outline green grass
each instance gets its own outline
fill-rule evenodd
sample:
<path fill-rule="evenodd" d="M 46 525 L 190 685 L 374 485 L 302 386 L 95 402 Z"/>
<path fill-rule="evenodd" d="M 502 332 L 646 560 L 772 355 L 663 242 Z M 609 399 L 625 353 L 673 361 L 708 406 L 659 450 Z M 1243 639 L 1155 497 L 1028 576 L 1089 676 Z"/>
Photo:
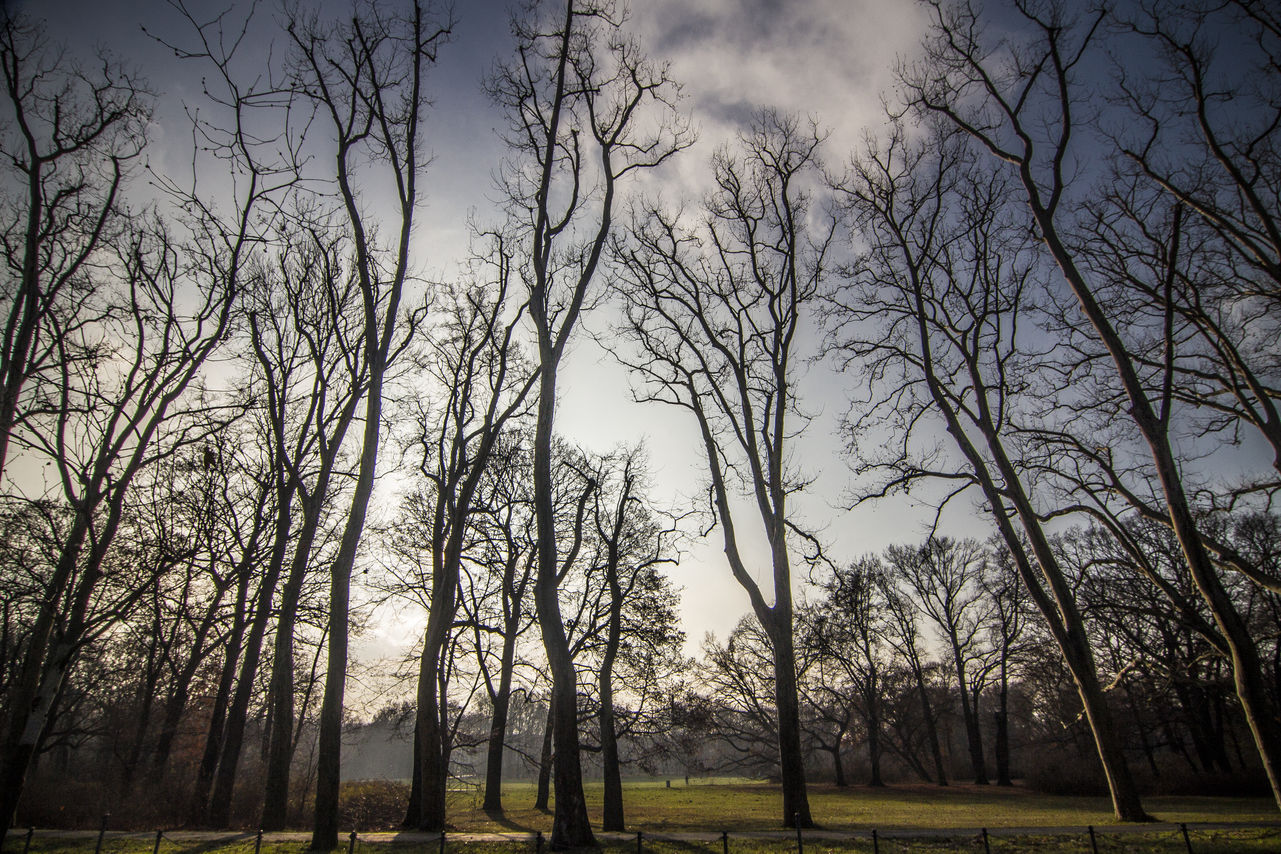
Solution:
<path fill-rule="evenodd" d="M 811 785 L 809 792 L 812 816 L 823 829 L 858 830 L 907 828 L 1103 826 L 1113 822 L 1110 801 L 1105 797 L 1043 795 L 1026 789 L 956 785 L 943 788 L 925 785 L 895 786 L 878 789 L 855 786 L 841 789 L 828 785 Z M 680 780 L 667 789 L 660 780 L 657 784 L 628 784 L 623 791 L 627 828 L 651 831 L 777 831 L 781 817 L 781 794 L 777 785 L 746 782 L 708 785 L 698 781 L 688 787 Z M 1281 820 L 1274 803 L 1268 798 L 1182 797 L 1146 797 L 1145 806 L 1158 820 L 1174 822 L 1259 821 Z M 459 794 L 451 805 L 450 824 L 462 831 L 549 831 L 550 816 L 533 809 L 535 791 L 533 785 L 515 784 L 503 787 L 505 811 L 501 816 L 491 816 L 478 809 L 478 798 Z M 589 783 L 585 791 L 592 821 L 600 821 L 602 786 Z"/>
<path fill-rule="evenodd" d="M 1267 854 L 1281 850 L 1281 829 L 1246 829 L 1229 831 L 1193 831 L 1191 839 L 1195 854 Z M 1077 835 L 1026 835 L 1015 837 L 992 836 L 989 841 L 992 854 L 1034 853 L 1039 854 L 1077 854 L 1090 851 L 1088 837 Z M 1113 835 L 1102 833 L 1097 836 L 1099 854 L 1187 854 L 1183 838 L 1178 832 Z M 980 854 L 984 851 L 981 838 L 973 835 L 950 838 L 880 838 L 879 854 Z M 777 839 L 730 839 L 730 854 L 797 854 L 794 838 L 787 836 Z M 246 842 L 175 845 L 168 842 L 161 843 L 160 854 L 254 854 L 253 840 Z M 447 841 L 446 854 L 535 854 L 529 843 L 459 842 Z M 810 840 L 805 843 L 804 854 L 870 854 L 873 850 L 870 838 L 851 840 Z M 721 844 L 645 840 L 642 854 L 721 854 Z M 440 854 L 438 844 L 374 844 L 359 842 L 355 854 Z M 30 854 L 91 854 L 95 848 L 93 840 L 74 843 L 64 840 L 36 841 L 32 844 Z M 107 839 L 101 854 L 151 854 L 151 843 L 140 839 Z M 282 844 L 263 844 L 261 854 L 309 854 L 305 841 Z M 605 841 L 598 850 L 603 854 L 636 854 L 635 842 Z M 6 843 L 6 854 L 22 851 L 20 844 Z M 344 846 L 333 854 L 347 854 Z"/>
<path fill-rule="evenodd" d="M 810 798 L 813 816 L 825 831 L 860 833 L 860 839 L 829 840 L 813 834 L 806 839 L 804 854 L 852 854 L 871 851 L 870 829 L 880 831 L 880 854 L 983 852 L 982 840 L 971 831 L 947 839 L 895 838 L 895 832 L 911 829 L 937 830 L 942 837 L 951 829 L 986 827 L 994 831 L 989 843 L 994 854 L 1030 851 L 1051 854 L 1090 851 L 1085 834 L 1053 835 L 1052 827 L 1093 825 L 1099 828 L 1098 849 L 1103 854 L 1149 851 L 1185 854 L 1186 848 L 1179 832 L 1106 832 L 1115 825 L 1107 798 L 1046 795 L 1020 788 L 909 785 L 878 788 L 811 785 Z M 777 785 L 744 781 L 674 781 L 670 789 L 661 781 L 635 781 L 624 785 L 628 829 L 645 831 L 644 854 L 722 854 L 718 837 L 695 842 L 654 839 L 653 835 L 730 831 L 730 854 L 777 854 L 797 852 L 795 835 L 780 832 L 781 795 Z M 1204 797 L 1146 797 L 1145 806 L 1159 820 L 1169 822 L 1279 822 L 1278 826 L 1229 830 L 1192 829 L 1193 850 L 1198 854 L 1233 852 L 1244 854 L 1281 851 L 1281 818 L 1270 798 Z M 535 789 L 531 783 L 504 786 L 505 813 L 494 816 L 479 810 L 479 793 L 462 789 L 451 794 L 450 823 L 455 832 L 549 832 L 552 816 L 533 808 Z M 385 817 L 375 820 L 348 819 L 362 833 L 397 829 L 391 816 L 399 816 L 408 787 L 385 784 L 353 784 L 343 792 L 348 800 L 364 799 L 368 808 L 347 814 Z M 234 839 L 198 840 L 164 837 L 157 854 L 254 854 L 253 836 L 246 834 Z M 29 854 L 93 854 L 97 837 L 95 832 L 83 831 L 73 836 L 35 836 Z M 466 842 L 447 838 L 447 854 L 534 854 L 530 842 Z M 355 854 L 439 854 L 438 844 L 378 842 L 362 838 Z M 139 833 L 128 837 L 108 834 L 100 854 L 151 854 L 154 836 Z M 289 842 L 266 842 L 259 854 L 303 854 L 307 844 L 297 836 Z M 607 854 L 636 854 L 636 842 L 601 836 Z M 592 823 L 599 827 L 602 787 L 589 784 L 586 791 Z M 3 854 L 21 854 L 26 837 L 21 828 L 10 833 Z M 1001 837 L 999 828 L 1047 828 L 1015 837 Z M 770 838 L 745 838 L 743 833 L 766 833 Z"/>

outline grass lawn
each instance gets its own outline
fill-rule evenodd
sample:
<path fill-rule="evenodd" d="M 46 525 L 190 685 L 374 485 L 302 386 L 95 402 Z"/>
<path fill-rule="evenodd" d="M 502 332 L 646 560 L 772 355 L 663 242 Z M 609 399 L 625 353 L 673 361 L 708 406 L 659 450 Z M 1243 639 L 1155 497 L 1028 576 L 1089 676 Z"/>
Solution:
<path fill-rule="evenodd" d="M 1082 833 L 1056 834 L 1050 828 L 1085 825 L 1098 826 L 1097 851 L 1103 854 L 1142 852 L 1186 853 L 1188 848 L 1178 830 L 1132 832 L 1113 823 L 1107 798 L 1045 795 L 1020 788 L 908 785 L 879 788 L 811 785 L 810 797 L 813 816 L 826 832 L 858 832 L 860 839 L 830 839 L 817 832 L 806 837 L 803 854 L 860 854 L 873 851 L 870 830 L 879 830 L 879 854 L 942 854 L 947 851 L 986 854 L 982 838 L 971 831 L 943 838 L 950 829 L 986 827 L 993 831 L 986 849 L 994 854 L 1091 852 L 1089 837 Z M 730 832 L 729 854 L 798 854 L 795 834 L 780 832 L 781 796 L 777 785 L 744 781 L 674 781 L 669 789 L 662 780 L 624 784 L 628 829 L 646 832 L 641 852 L 634 839 L 600 838 L 606 854 L 722 854 L 721 829 Z M 489 815 L 479 809 L 479 796 L 470 792 L 455 792 L 450 807 L 451 825 L 458 833 L 550 831 L 551 815 L 533 809 L 535 790 L 532 784 L 513 784 L 504 788 L 505 814 Z M 1165 822 L 1281 822 L 1275 807 L 1267 798 L 1153 797 L 1144 800 L 1150 813 Z M 1195 854 L 1258 854 L 1281 851 L 1281 826 L 1227 830 L 1192 828 L 1191 844 Z M 395 843 L 362 838 L 354 854 L 539 854 L 530 841 L 483 842 L 448 839 L 443 853 L 437 842 Z M 361 833 L 398 829 L 373 815 L 399 814 L 407 789 L 389 784 L 353 784 L 343 795 L 364 797 L 371 806 L 368 823 L 354 822 Z M 255 854 L 253 836 L 194 839 L 176 833 L 163 839 L 156 854 Z M 75 838 L 36 835 L 27 854 L 94 854 L 97 834 L 84 831 Z M 153 854 L 154 833 L 125 836 L 108 834 L 99 854 Z M 268 840 L 257 854 L 305 854 L 305 837 L 296 834 L 289 842 Z M 599 825 L 602 786 L 588 784 L 587 797 L 594 824 Z M 3 854 L 24 854 L 25 833 L 20 827 L 9 835 Z M 698 839 L 661 840 L 655 834 L 711 833 Z M 1003 837 L 1000 828 L 1039 828 L 1048 830 Z M 938 830 L 940 838 L 922 838 L 921 831 Z M 746 838 L 739 833 L 765 833 L 766 837 Z M 916 836 L 895 836 L 913 829 Z"/>
<path fill-rule="evenodd" d="M 976 827 L 1048 827 L 1072 825 L 1107 825 L 1113 823 L 1110 802 L 1106 797 L 1042 795 L 1019 787 L 900 785 L 877 789 L 855 785 L 842 789 L 829 785 L 810 785 L 809 792 L 812 816 L 822 828 L 833 830 Z M 662 782 L 625 784 L 624 803 L 628 829 L 650 831 L 764 831 L 780 829 L 781 795 L 778 785 L 748 782 L 707 784 L 674 780 L 670 789 Z M 1270 798 L 1145 797 L 1145 806 L 1158 820 L 1176 822 L 1278 821 L 1281 817 Z M 463 831 L 549 831 L 550 816 L 532 809 L 535 791 L 531 783 L 504 786 L 505 814 L 491 817 L 478 808 L 478 797 L 459 796 L 451 806 L 451 824 Z M 593 823 L 600 823 L 602 785 L 588 784 L 586 794 Z"/>

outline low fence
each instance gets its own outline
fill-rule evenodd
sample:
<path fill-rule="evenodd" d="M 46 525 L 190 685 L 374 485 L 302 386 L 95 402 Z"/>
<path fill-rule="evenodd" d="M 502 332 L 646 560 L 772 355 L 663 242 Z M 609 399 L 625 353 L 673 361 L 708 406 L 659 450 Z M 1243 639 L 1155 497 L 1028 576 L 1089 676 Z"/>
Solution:
<path fill-rule="evenodd" d="M 808 853 L 866 851 L 875 854 L 920 851 L 971 851 L 975 854 L 1029 849 L 1039 851 L 1077 851 L 1104 854 L 1114 851 L 1153 850 L 1191 854 L 1214 854 L 1218 851 L 1281 851 L 1281 822 L 1202 822 L 1091 826 L 971 828 L 907 828 L 843 830 L 656 832 L 597 832 L 597 842 L 602 848 L 624 854 L 645 854 L 672 851 L 730 854 L 738 850 Z M 175 854 L 174 849 L 201 854 L 225 848 L 262 854 L 263 845 L 308 844 L 311 834 L 298 832 L 246 833 L 175 830 L 150 832 L 110 831 L 106 815 L 98 831 L 12 828 L 5 845 L 5 854 L 37 854 L 46 849 L 107 854 L 122 850 L 135 854 L 163 854 Z M 551 847 L 543 832 L 352 832 L 343 839 L 346 854 L 372 854 L 380 848 L 413 849 L 416 854 L 446 854 L 470 847 L 499 848 L 515 853 L 547 854 Z"/>

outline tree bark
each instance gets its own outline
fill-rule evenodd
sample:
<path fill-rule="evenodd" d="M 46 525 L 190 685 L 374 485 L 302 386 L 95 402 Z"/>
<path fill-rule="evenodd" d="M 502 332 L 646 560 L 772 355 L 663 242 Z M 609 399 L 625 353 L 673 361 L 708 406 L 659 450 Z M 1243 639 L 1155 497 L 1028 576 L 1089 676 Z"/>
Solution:
<path fill-rule="evenodd" d="M 221 750 L 226 721 L 227 709 L 229 705 L 244 638 L 245 626 L 248 620 L 249 572 L 244 572 L 238 585 L 235 613 L 211 713 L 202 756 L 189 802 L 188 813 L 188 823 L 198 825 L 206 824 L 208 817 L 208 800 Z"/>
<path fill-rule="evenodd" d="M 775 675 L 775 698 L 779 729 L 779 754 L 783 801 L 783 826 L 807 828 L 813 826 L 808 801 L 804 767 L 804 755 L 800 738 L 800 718 L 798 692 L 789 608 L 785 626 L 775 626 L 777 638 L 772 638 Z"/>
<path fill-rule="evenodd" d="M 555 714 L 554 697 L 550 697 L 540 755 L 535 807 L 539 811 L 548 812 L 550 807 L 550 792 L 552 771 L 553 747 L 553 731 Z"/>
<path fill-rule="evenodd" d="M 274 642 L 271 687 L 269 697 L 273 722 L 267 752 L 266 773 L 260 828 L 267 831 L 282 830 L 286 824 L 294 739 L 294 635 L 302 586 L 305 580 L 311 549 L 319 523 L 319 496 L 312 496 L 299 540 L 295 547 L 292 563 L 282 593 Z"/>
<path fill-rule="evenodd" d="M 981 734 L 979 726 L 977 705 L 978 699 L 970 689 L 967 679 L 962 651 L 954 643 L 952 652 L 962 710 L 964 725 L 974 781 L 978 785 L 989 785 L 987 774 Z"/>
<path fill-rule="evenodd" d="M 625 829 L 621 773 L 615 724 L 612 672 L 613 665 L 617 655 L 621 626 L 621 602 L 616 598 L 611 609 L 607 646 L 601 663 L 598 681 L 600 705 L 598 718 L 599 722 L 603 783 L 603 802 L 602 829 L 606 831 L 621 831 Z"/>
<path fill-rule="evenodd" d="M 994 742 L 994 751 L 997 769 L 997 786 L 1013 786 L 1010 774 L 1010 759 L 1008 721 L 1009 717 L 1008 706 L 1009 689 L 1008 684 L 1008 671 L 1004 657 L 1001 664 L 998 707 L 994 714 L 995 723 Z"/>
<path fill-rule="evenodd" d="M 502 812 L 502 784 L 506 734 L 510 707 L 516 643 L 516 625 L 509 617 L 506 627 L 507 631 L 504 636 L 498 689 L 492 699 L 493 711 L 487 749 L 485 790 L 482 808 L 487 811 Z M 519 609 L 514 607 L 513 612 L 519 621 Z"/>

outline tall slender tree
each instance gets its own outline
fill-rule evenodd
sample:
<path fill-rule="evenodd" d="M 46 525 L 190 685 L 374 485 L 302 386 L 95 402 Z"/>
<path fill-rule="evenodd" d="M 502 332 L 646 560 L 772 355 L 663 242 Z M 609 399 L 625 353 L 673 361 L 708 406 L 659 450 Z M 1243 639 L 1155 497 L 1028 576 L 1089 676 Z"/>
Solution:
<path fill-rule="evenodd" d="M 796 397 L 803 337 L 827 273 L 827 257 L 836 229 L 837 217 L 812 201 L 822 134 L 791 117 L 763 111 L 740 140 L 741 153 L 724 149 L 711 164 L 717 187 L 703 204 L 704 222 L 692 228 L 678 215 L 654 205 L 637 207 L 628 235 L 615 247 L 620 270 L 617 287 L 627 317 L 619 332 L 628 347 L 614 351 L 635 377 L 637 399 L 677 406 L 692 414 L 708 465 L 711 511 L 720 528 L 732 576 L 748 594 L 754 613 L 770 639 L 775 668 L 774 683 L 785 826 L 811 826 L 802 750 L 793 635 L 793 566 L 798 542 L 811 544 L 789 513 L 787 501 L 806 481 L 790 464 L 789 448 L 803 424 Z M 735 502 L 741 493 L 750 499 L 760 533 L 768 544 L 768 583 L 763 590 L 739 540 Z"/>
<path fill-rule="evenodd" d="M 287 32 L 293 49 L 291 86 L 298 96 L 311 103 L 329 135 L 327 147 L 333 168 L 325 177 L 340 201 L 340 213 L 352 244 L 351 270 L 359 291 L 362 309 L 361 358 L 367 373 L 356 476 L 341 540 L 330 566 L 327 664 L 320 716 L 315 819 L 311 844 L 316 851 L 337 847 L 338 798 L 344 689 L 347 676 L 351 577 L 374 484 L 382 433 L 384 387 L 391 367 L 419 326 L 420 312 L 401 313 L 412 270 L 410 240 L 420 199 L 419 183 L 426 161 L 421 129 L 428 98 L 424 86 L 427 69 L 450 32 L 450 22 L 434 23 L 422 3 L 414 3 L 400 16 L 376 6 L 363 9 L 343 23 L 331 23 L 293 8 Z M 369 169 L 391 190 L 391 226 L 385 231 L 376 227 L 377 216 L 362 198 L 360 189 Z"/>
<path fill-rule="evenodd" d="M 620 182 L 632 174 L 658 165 L 689 143 L 688 131 L 671 110 L 677 92 L 664 67 L 650 62 L 623 29 L 623 10 L 610 1 L 566 0 L 559 14 L 541 4 L 513 25 L 520 59 L 500 69 L 488 84 L 491 94 L 508 115 L 507 141 L 512 153 L 499 178 L 508 212 L 524 246 L 516 259 L 526 284 L 538 348 L 539 392 L 533 450 L 534 485 L 539 557 L 534 597 L 552 679 L 553 705 L 560 709 L 553 722 L 556 795 L 551 844 L 558 848 L 589 845 L 593 839 L 583 794 L 577 716 L 576 677 L 557 597 L 557 580 L 561 570 L 552 501 L 552 446 L 559 367 L 584 309 L 598 299 L 594 282 L 612 228 Z"/>

